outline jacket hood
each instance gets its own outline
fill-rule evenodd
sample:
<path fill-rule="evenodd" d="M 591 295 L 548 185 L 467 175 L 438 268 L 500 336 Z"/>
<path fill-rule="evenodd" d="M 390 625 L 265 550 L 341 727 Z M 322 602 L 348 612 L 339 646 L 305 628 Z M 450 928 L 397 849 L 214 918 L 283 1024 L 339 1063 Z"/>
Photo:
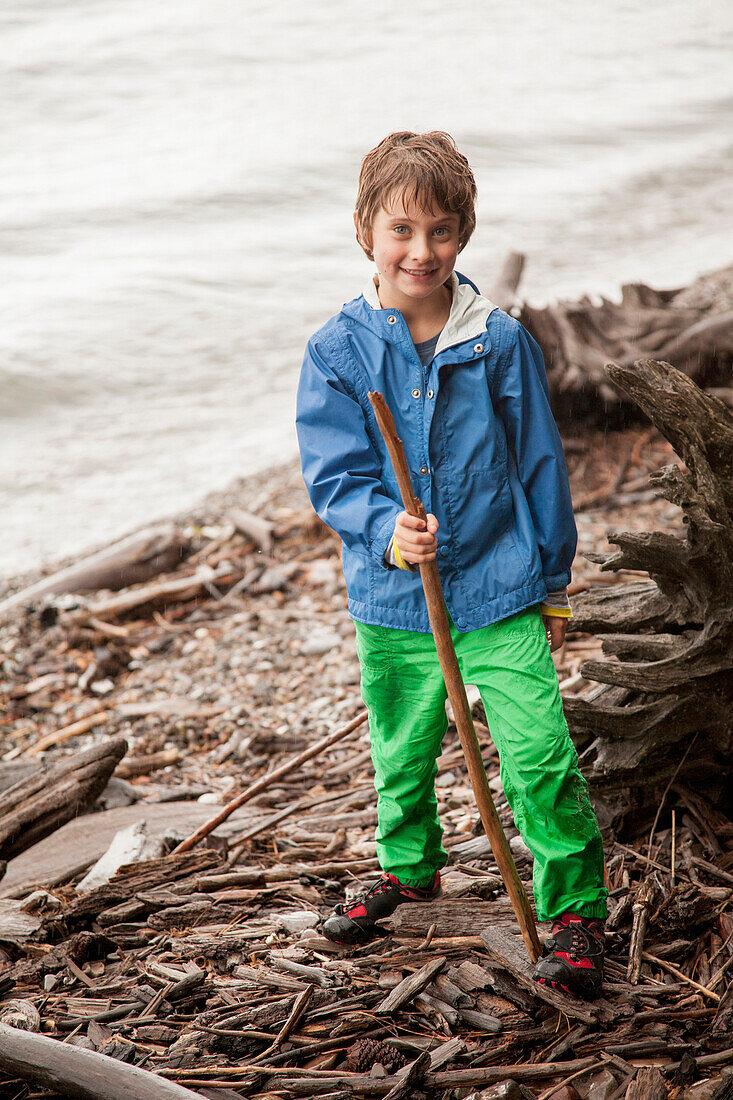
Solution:
<path fill-rule="evenodd" d="M 499 307 L 478 292 L 474 286 L 454 271 L 450 277 L 449 284 L 451 291 L 451 307 L 449 317 L 440 335 L 434 354 L 436 356 L 445 349 L 481 337 L 486 337 L 488 319 L 491 313 Z M 400 342 L 404 321 L 401 311 L 397 309 L 384 309 L 379 300 L 377 288 L 379 276 L 375 275 L 368 282 L 361 297 L 346 304 L 342 311 L 354 319 L 372 328 L 376 326 L 383 337 L 393 343 Z M 388 321 L 389 316 L 399 317 L 403 324 L 399 325 Z"/>

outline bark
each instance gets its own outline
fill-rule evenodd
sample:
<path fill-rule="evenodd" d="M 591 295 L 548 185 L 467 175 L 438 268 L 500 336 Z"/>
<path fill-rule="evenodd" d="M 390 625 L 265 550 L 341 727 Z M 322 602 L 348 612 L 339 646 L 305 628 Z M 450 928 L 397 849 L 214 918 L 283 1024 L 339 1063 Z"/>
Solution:
<path fill-rule="evenodd" d="M 488 296 L 491 301 L 498 305 L 500 309 L 507 311 L 513 306 L 516 300 L 516 293 L 524 269 L 525 257 L 522 253 L 511 251 L 506 256 L 497 277 L 492 285 Z"/>
<path fill-rule="evenodd" d="M 4 792 L 0 814 L 0 856 L 4 859 L 12 859 L 72 819 L 82 814 L 91 807 L 101 793 L 115 768 L 126 752 L 127 744 L 123 738 L 104 741 L 90 749 L 47 769 L 42 768 Z"/>
<path fill-rule="evenodd" d="M 620 304 L 603 298 L 598 305 L 586 296 L 577 301 L 561 301 L 543 308 L 534 308 L 525 302 L 516 314 L 542 347 L 547 367 L 549 386 L 554 410 L 559 419 L 606 421 L 615 410 L 625 419 L 634 415 L 633 393 L 619 393 L 610 382 L 604 366 L 611 359 L 629 371 L 636 359 L 653 356 L 660 360 L 673 360 L 683 372 L 702 386 L 729 385 L 733 354 L 733 266 L 700 278 L 693 286 L 682 290 L 655 290 L 643 284 L 624 285 Z"/>
<path fill-rule="evenodd" d="M 625 1095 L 626 1100 L 667 1100 L 667 1091 L 662 1074 L 656 1066 L 644 1066 L 639 1069 L 634 1079 L 629 1085 Z"/>
<path fill-rule="evenodd" d="M 192 1100 L 201 1095 L 147 1071 L 92 1051 L 76 1048 L 47 1037 L 0 1024 L 0 1068 L 36 1085 L 61 1091 L 65 1095 L 92 1100 Z"/>
<path fill-rule="evenodd" d="M 733 769 L 733 725 L 730 720 L 733 686 L 733 415 L 723 402 L 703 392 L 688 376 L 668 363 L 642 359 L 631 368 L 610 363 L 607 377 L 646 413 L 686 465 L 665 467 L 650 479 L 662 495 L 683 509 L 686 537 L 662 533 L 610 533 L 608 539 L 619 548 L 608 555 L 593 555 L 603 570 L 633 569 L 648 572 L 650 580 L 585 592 L 575 599 L 573 628 L 601 635 L 604 658 L 587 661 L 580 669 L 585 677 L 606 685 L 589 696 L 565 699 L 565 711 L 575 741 L 584 751 L 582 761 L 603 824 L 620 826 L 628 813 L 656 806 L 661 792 L 672 781 L 704 789 L 707 795 L 727 789 Z"/>

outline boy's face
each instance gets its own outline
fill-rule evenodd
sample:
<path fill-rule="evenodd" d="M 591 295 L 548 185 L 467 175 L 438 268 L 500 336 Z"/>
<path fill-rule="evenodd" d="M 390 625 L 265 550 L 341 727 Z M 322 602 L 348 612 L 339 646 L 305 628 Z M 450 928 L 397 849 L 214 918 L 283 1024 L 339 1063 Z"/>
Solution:
<path fill-rule="evenodd" d="M 453 271 L 459 250 L 460 214 L 425 208 L 398 195 L 387 200 L 386 208 L 380 208 L 375 216 L 372 227 L 372 249 L 379 274 L 379 296 L 383 308 L 407 306 L 412 312 L 420 303 L 431 304 L 432 295 L 442 294 L 441 288 Z"/>

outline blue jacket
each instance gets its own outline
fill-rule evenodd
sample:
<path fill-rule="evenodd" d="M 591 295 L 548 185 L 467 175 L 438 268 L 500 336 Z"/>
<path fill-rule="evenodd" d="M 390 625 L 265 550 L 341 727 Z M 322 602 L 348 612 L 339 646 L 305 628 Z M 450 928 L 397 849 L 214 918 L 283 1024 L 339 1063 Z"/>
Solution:
<path fill-rule="evenodd" d="M 385 557 L 402 503 L 393 469 L 367 395 L 371 389 L 383 393 L 406 451 L 415 493 L 439 521 L 437 562 L 448 609 L 459 632 L 478 629 L 535 603 L 569 583 L 577 539 L 563 449 L 551 411 L 541 349 L 521 324 L 480 295 L 469 281 L 453 273 L 451 312 L 429 367 L 423 368 L 401 311 L 381 308 L 374 283 L 329 320 L 308 342 L 298 390 L 297 425 L 304 480 L 315 511 L 341 537 L 350 615 L 362 623 L 427 632 L 430 628 L 420 575 L 387 565 Z"/>

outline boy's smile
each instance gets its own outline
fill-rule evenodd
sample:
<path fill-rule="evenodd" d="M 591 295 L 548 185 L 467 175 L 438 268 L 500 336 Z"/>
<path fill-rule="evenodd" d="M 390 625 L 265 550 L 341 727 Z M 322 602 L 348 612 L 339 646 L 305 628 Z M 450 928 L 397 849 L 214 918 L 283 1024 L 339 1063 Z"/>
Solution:
<path fill-rule="evenodd" d="M 379 274 L 379 297 L 383 308 L 400 308 L 410 318 L 444 308 L 451 303 L 444 284 L 453 272 L 459 249 L 460 214 L 438 210 L 426 210 L 413 201 L 396 196 L 389 200 L 387 208 L 379 208 L 372 223 L 372 249 Z"/>

